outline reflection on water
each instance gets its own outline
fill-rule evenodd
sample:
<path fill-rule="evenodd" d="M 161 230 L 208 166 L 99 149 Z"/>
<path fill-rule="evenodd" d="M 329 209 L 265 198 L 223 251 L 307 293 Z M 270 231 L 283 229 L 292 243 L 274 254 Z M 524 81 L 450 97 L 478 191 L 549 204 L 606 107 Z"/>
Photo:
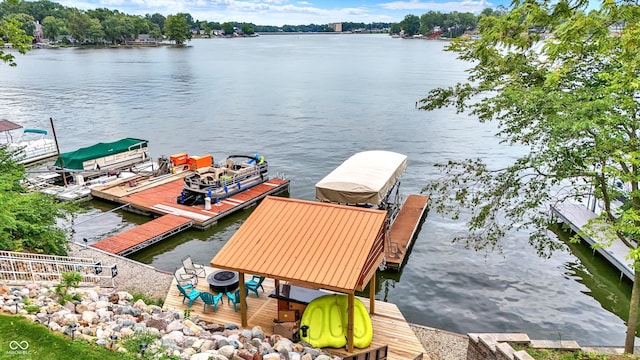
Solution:
<path fill-rule="evenodd" d="M 328 34 L 296 37 L 268 36 L 239 40 L 195 39 L 188 48 L 98 49 L 35 50 L 17 58 L 17 68 L 0 67 L 0 114 L 26 127 L 47 128 L 49 116 L 54 120 L 61 151 L 69 151 L 101 141 L 113 141 L 127 136 L 149 140 L 152 158 L 184 152 L 194 155 L 213 154 L 216 160 L 237 153 L 264 154 L 273 173 L 285 173 L 291 181 L 291 198 L 314 200 L 314 184 L 355 152 L 377 149 L 394 151 L 408 155 L 408 167 L 402 178 L 401 193 L 418 193 L 427 183 L 441 177 L 433 164 L 468 158 L 481 158 L 492 167 L 502 167 L 516 159 L 521 151 L 497 142 L 494 124 L 480 124 L 472 117 L 449 108 L 430 112 L 415 110 L 415 100 L 437 86 L 450 86 L 465 79 L 468 65 L 455 59 L 455 54 L 443 51 L 446 41 L 406 41 L 382 35 L 341 36 Z M 588 275 L 580 273 L 582 261 L 565 248 L 542 260 L 528 244 L 527 233 L 512 233 L 503 240 L 504 253 L 478 253 L 450 240 L 466 231 L 465 222 L 450 220 L 430 211 L 401 273 L 382 272 L 377 275 L 376 298 L 397 304 L 404 316 L 412 322 L 456 332 L 527 332 L 532 338 L 573 339 L 584 345 L 623 345 L 625 326 L 616 309 L 623 308 L 624 286 L 620 294 L 607 290 L 600 295 L 601 283 L 590 284 Z M 191 230 L 135 254 L 133 258 L 171 272 L 186 254 L 206 265 L 249 215 L 252 209 L 234 215 L 205 231 Z M 118 211 L 105 213 L 117 205 L 92 201 L 84 212 L 71 219 L 74 240 L 95 242 L 149 220 L 145 217 Z"/>
<path fill-rule="evenodd" d="M 604 259 L 599 255 L 585 242 L 575 243 L 569 241 L 572 235 L 564 231 L 560 225 L 554 225 L 551 229 L 571 250 L 572 253 L 577 257 L 576 261 L 566 262 L 566 276 L 575 280 L 583 284 L 588 288 L 582 292 L 597 300 L 601 304 L 603 308 L 615 314 L 626 322 L 627 322 L 631 295 L 632 282 L 625 277 Z"/>

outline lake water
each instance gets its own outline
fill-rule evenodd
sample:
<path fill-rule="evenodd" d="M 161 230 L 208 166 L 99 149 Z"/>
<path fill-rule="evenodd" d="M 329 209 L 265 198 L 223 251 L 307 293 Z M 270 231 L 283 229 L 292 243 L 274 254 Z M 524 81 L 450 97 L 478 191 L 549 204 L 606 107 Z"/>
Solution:
<path fill-rule="evenodd" d="M 408 154 L 408 169 L 402 178 L 402 194 L 418 193 L 425 184 L 440 177 L 433 164 L 453 159 L 480 157 L 495 167 L 513 160 L 519 151 L 498 144 L 492 127 L 449 109 L 429 112 L 415 110 L 416 98 L 425 96 L 430 89 L 464 80 L 467 65 L 456 60 L 454 54 L 443 52 L 444 42 L 394 39 L 383 35 L 291 35 L 238 39 L 193 40 L 187 48 L 58 49 L 36 50 L 17 58 L 18 67 L 0 66 L 0 116 L 20 123 L 26 127 L 49 128 L 49 117 L 53 118 L 62 152 L 124 137 L 148 139 L 153 157 L 183 152 L 193 155 L 213 154 L 216 161 L 234 153 L 261 153 L 270 163 L 271 171 L 291 179 L 290 197 L 314 200 L 314 184 L 353 153 L 377 148 Z M 465 231 L 465 222 L 448 220 L 430 211 L 401 273 L 379 273 L 377 298 L 397 304 L 409 322 L 461 333 L 476 332 L 527 332 L 533 339 L 574 339 L 582 345 L 623 345 L 625 324 L 617 314 L 624 314 L 630 291 L 629 283 L 619 284 L 618 275 L 587 253 L 579 259 L 568 250 L 558 251 L 549 259 L 540 259 L 527 244 L 527 234 L 514 234 L 503 240 L 504 253 L 478 253 L 451 242 L 452 237 Z M 207 231 L 190 230 L 132 257 L 172 272 L 186 253 L 197 262 L 207 264 L 248 216 L 249 210 L 224 220 Z M 71 222 L 73 240 L 94 242 L 148 220 L 144 217 L 122 212 L 105 213 L 115 205 L 94 201 Z M 554 233 L 548 235 L 561 241 Z"/>

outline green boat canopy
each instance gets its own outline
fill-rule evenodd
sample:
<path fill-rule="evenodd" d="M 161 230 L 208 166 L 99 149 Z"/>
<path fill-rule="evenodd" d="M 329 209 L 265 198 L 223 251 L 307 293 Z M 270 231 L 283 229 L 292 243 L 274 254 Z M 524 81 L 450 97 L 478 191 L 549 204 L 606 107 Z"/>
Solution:
<path fill-rule="evenodd" d="M 70 152 L 60 154 L 54 165 L 55 166 L 61 168 L 61 159 L 65 169 L 83 170 L 83 163 L 86 161 L 125 152 L 139 148 L 146 148 L 149 141 L 145 140 L 132 138 L 125 138 L 114 142 L 106 143 L 97 143 L 97 144 Z"/>

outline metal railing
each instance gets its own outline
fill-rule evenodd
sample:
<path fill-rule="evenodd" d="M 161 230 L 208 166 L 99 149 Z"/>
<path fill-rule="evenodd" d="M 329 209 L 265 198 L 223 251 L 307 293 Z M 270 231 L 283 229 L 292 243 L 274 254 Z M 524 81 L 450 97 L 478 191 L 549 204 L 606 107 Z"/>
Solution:
<path fill-rule="evenodd" d="M 99 285 L 106 286 L 104 282 L 110 282 L 112 288 L 114 285 L 114 277 L 118 274 L 117 265 L 103 265 L 100 261 L 96 261 L 90 258 L 69 257 L 5 251 L 0 251 L 0 282 L 6 282 L 18 284 L 45 282 L 60 282 L 63 273 L 76 272 L 82 276 L 80 283 L 81 286 L 92 286 Z"/>

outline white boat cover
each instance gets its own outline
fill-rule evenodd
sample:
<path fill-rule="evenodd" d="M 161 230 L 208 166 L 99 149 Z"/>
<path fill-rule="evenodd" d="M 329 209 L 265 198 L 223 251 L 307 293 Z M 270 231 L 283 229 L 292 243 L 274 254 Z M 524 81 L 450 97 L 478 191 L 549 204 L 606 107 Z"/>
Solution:
<path fill-rule="evenodd" d="M 388 151 L 374 150 L 354 154 L 315 185 L 316 189 L 316 199 L 321 201 L 345 204 L 362 204 L 379 205 L 407 167 L 407 156 L 402 154 Z"/>

